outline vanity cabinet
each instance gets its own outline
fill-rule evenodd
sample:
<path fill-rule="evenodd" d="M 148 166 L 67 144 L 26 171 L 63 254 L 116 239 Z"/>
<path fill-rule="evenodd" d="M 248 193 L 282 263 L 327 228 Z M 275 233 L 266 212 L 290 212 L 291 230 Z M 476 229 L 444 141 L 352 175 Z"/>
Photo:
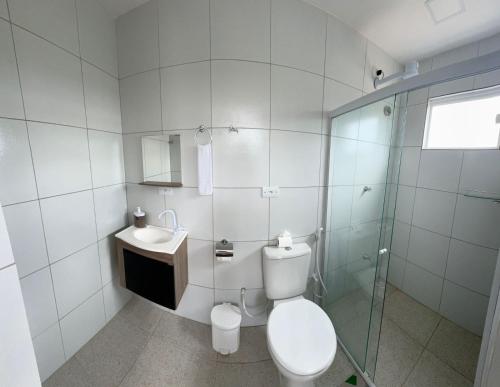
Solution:
<path fill-rule="evenodd" d="M 116 237 L 116 242 L 118 261 L 118 266 L 121 286 L 151 301 L 170 309 L 176 310 L 187 285 L 188 280 L 187 251 L 187 238 L 184 239 L 177 249 L 174 254 L 170 254 L 145 250 L 132 245 Z"/>

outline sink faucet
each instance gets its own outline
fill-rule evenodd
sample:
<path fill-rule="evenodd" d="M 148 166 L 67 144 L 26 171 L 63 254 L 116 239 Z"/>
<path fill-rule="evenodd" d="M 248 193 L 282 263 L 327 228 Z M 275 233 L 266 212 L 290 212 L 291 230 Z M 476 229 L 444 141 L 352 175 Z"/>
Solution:
<path fill-rule="evenodd" d="M 173 225 L 173 229 L 174 233 L 178 233 L 177 232 L 182 230 L 182 228 L 178 223 L 177 219 L 177 215 L 174 209 L 168 209 L 164 211 L 163 211 L 158 215 L 158 219 L 161 219 L 163 215 L 164 216 L 171 213 Z"/>

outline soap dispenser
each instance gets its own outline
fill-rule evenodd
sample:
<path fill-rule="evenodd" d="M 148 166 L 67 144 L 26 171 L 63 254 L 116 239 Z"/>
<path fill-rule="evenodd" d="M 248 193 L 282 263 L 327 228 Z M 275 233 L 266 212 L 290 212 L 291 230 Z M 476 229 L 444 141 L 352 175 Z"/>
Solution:
<path fill-rule="evenodd" d="M 146 216 L 145 212 L 140 208 L 142 207 L 137 207 L 134 212 L 133 214 L 134 216 L 134 226 L 138 228 L 142 228 L 146 227 Z"/>

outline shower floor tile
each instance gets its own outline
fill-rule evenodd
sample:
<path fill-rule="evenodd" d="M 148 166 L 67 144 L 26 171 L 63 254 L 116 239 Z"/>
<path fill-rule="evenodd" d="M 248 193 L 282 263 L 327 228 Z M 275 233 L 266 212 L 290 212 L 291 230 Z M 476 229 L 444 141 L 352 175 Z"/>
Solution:
<path fill-rule="evenodd" d="M 199 387 L 207 386 L 212 387 L 279 387 L 279 374 L 267 350 L 265 327 L 241 328 L 240 350 L 235 354 L 228 356 L 217 356 L 211 345 L 211 327 L 169 313 L 142 299 L 135 297 L 88 343 L 49 378 L 43 383 L 43 387 Z M 356 374 L 359 386 L 365 386 L 362 378 L 355 370 L 339 346 L 331 368 L 317 381 L 317 386 L 338 387 L 351 384 L 343 384 L 351 376 Z"/>
<path fill-rule="evenodd" d="M 419 344 L 393 322 L 385 317 L 382 323 L 382 328 L 380 338 L 377 364 L 375 382 L 378 387 L 383 387 L 401 386 L 410 374 L 422 353 L 425 348 Z"/>
<path fill-rule="evenodd" d="M 441 387 L 449 387 L 472 386 L 481 342 L 481 338 L 467 331 L 439 315 L 430 309 L 414 300 L 399 290 L 393 290 L 386 298 L 384 306 L 384 316 L 380 336 L 380 343 L 375 378 L 376 387 L 420 387 L 424 386 Z"/>
<path fill-rule="evenodd" d="M 425 346 L 428 342 L 436 328 L 441 318 L 439 314 L 414 300 L 399 290 L 395 290 L 388 298 L 385 304 L 384 315 L 394 322 L 404 331 L 421 345 Z"/>
<path fill-rule="evenodd" d="M 472 387 L 473 383 L 465 378 L 443 362 L 438 359 L 428 351 L 425 351 L 421 357 L 414 370 L 403 387 L 420 387 L 424 386 L 443 387 Z"/>
<path fill-rule="evenodd" d="M 435 333 L 429 343 L 428 350 L 441 360 L 453 368 L 460 371 L 468 380 L 474 380 L 475 374 L 481 343 L 480 337 L 468 331 L 445 319 L 442 319 Z"/>

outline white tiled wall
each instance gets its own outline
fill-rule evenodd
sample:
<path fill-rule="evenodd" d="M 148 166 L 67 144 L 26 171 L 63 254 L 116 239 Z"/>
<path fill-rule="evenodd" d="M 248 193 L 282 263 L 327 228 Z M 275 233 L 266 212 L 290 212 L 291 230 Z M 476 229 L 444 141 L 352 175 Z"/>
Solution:
<path fill-rule="evenodd" d="M 467 45 L 456 48 L 439 54 L 421 61 L 419 68 L 425 72 L 452 64 L 484 55 L 500 50 L 500 33 Z"/>
<path fill-rule="evenodd" d="M 4 267 L 0 267 L 0 291 L 2 295 L 0 299 L 0 308 L 5 311 L 2 320 L 2 329 L 0 333 L 0 342 L 2 346 L 2 353 L 0 356 L 2 363 L 2 368 L 1 381 L 3 385 L 28 386 L 40 386 L 40 375 L 38 371 L 35 358 L 34 347 L 31 341 L 27 318 L 15 263 L 11 263 Z M 2 258 L 12 258 L 12 254 L 7 255 L 4 250 L 10 249 L 9 243 L 2 240 Z M 4 226 L 0 226 L 5 237 L 8 238 L 5 231 Z M 2 218 L 0 222 L 4 223 Z"/>
<path fill-rule="evenodd" d="M 140 204 L 148 214 L 150 223 L 159 224 L 156 215 L 165 208 L 176 208 L 180 222 L 189 230 L 189 286 L 178 310 L 179 314 L 208 323 L 210 309 L 215 301 L 239 301 L 239 288 L 247 286 L 251 306 L 263 297 L 260 249 L 285 229 L 290 230 L 297 241 L 312 234 L 323 221 L 323 199 L 325 191 L 329 138 L 327 112 L 370 91 L 372 67 L 382 65 L 390 72 L 398 66 L 391 58 L 346 25 L 316 8 L 297 0 L 154 0 L 117 19 L 117 33 L 125 168 L 129 212 Z M 157 188 L 141 186 L 142 176 L 140 139 L 142 135 L 157 134 L 162 132 L 181 134 L 183 188 L 174 188 L 165 196 L 159 196 Z M 193 132 L 200 124 L 212 128 L 213 144 L 214 192 L 213 196 L 199 196 L 197 189 L 196 145 Z M 224 238 L 235 242 L 235 260 L 228 265 L 214 262 L 213 242 Z M 280 198 L 262 199 L 261 186 L 274 185 L 281 187 Z M 245 319 L 243 324 L 262 324 L 262 319 Z M 227 132 L 230 125 L 237 127 L 240 133 Z M 356 176 L 352 170 L 350 185 Z"/>
<path fill-rule="evenodd" d="M 389 281 L 419 301 L 476 334 L 482 334 L 493 274 L 500 245 L 500 206 L 492 201 L 465 197 L 461 194 L 470 189 L 500 194 L 500 150 L 421 150 L 428 96 L 458 92 L 500 83 L 498 77 L 482 75 L 431 87 L 431 92 L 427 88 L 409 93 L 406 134 L 402 155 L 395 224 L 389 273 Z M 467 59 L 476 55 L 477 44 L 432 58 L 434 68 L 460 60 Z"/>
<path fill-rule="evenodd" d="M 10 22 L 5 1 L 0 2 L 0 141 L 0 196 L 14 253 L 41 378 L 45 380 L 101 328 L 127 301 L 129 294 L 113 282 L 117 275 L 113 242 L 108 236 L 127 224 L 125 182 L 115 28 L 114 21 L 108 16 L 99 2 L 94 0 L 9 0 Z"/>

